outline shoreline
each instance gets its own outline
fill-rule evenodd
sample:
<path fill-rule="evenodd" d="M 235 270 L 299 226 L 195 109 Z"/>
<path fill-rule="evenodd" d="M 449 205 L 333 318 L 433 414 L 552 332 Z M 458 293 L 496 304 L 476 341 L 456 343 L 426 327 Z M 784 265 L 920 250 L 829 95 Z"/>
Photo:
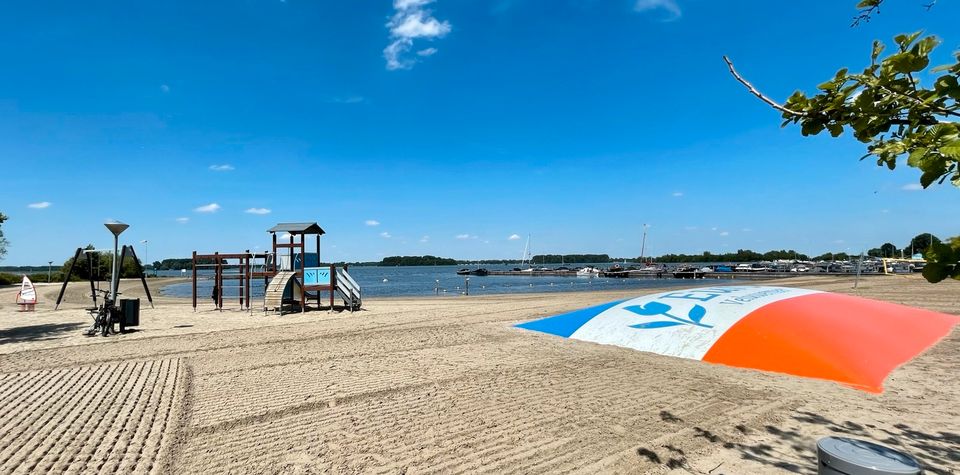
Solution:
<path fill-rule="evenodd" d="M 872 439 L 914 455 L 932 473 L 957 472 L 956 441 L 949 431 L 960 422 L 960 382 L 951 377 L 960 363 L 960 333 L 957 329 L 926 352 L 892 372 L 881 395 L 865 393 L 831 382 L 729 367 L 555 337 L 513 328 L 513 324 L 658 290 L 616 289 L 573 293 L 470 295 L 457 298 L 397 297 L 369 299 L 361 312 L 311 312 L 278 316 L 232 310 L 191 309 L 189 299 L 161 298 L 156 309 L 142 308 L 139 332 L 107 337 L 81 337 L 78 330 L 89 321 L 79 300 L 53 313 L 52 304 L 30 315 L 5 304 L 0 309 L 0 378 L 15 387 L 34 388 L 25 404 L 0 396 L 0 405 L 12 419 L 21 417 L 23 407 L 64 421 L 61 425 L 23 424 L 17 444 L 0 448 L 0 457 L 12 449 L 41 465 L 64 454 L 96 450 L 102 437 L 125 441 L 94 460 L 123 466 L 136 459 L 162 472 L 383 471 L 549 472 L 571 470 L 594 472 L 705 473 L 719 466 L 724 473 L 812 473 L 816 467 L 816 439 L 829 434 Z M 840 292 L 960 315 L 960 282 L 929 284 L 917 276 L 862 280 L 855 290 L 850 279 L 804 276 L 767 284 Z M 77 405 L 88 393 L 111 397 L 114 404 Z M 121 290 L 135 297 L 138 281 L 124 281 Z M 0 464 L 0 471 L 14 471 L 20 455 Z M 68 296 L 83 300 L 82 286 L 70 287 Z M 0 301 L 12 302 L 11 289 L 0 289 Z M 95 425 L 83 431 L 73 427 L 86 419 Z M 83 375 L 117 374 L 100 380 Z M 144 465 L 130 465 L 132 471 L 147 471 Z M 688 287 L 710 285 L 697 280 Z"/>

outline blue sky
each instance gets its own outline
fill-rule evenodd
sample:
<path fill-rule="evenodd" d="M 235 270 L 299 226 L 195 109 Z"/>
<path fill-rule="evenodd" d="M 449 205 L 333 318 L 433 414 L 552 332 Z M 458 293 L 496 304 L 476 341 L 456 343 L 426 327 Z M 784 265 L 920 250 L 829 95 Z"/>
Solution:
<path fill-rule="evenodd" d="M 920 29 L 940 36 L 939 64 L 960 46 L 958 2 L 940 2 L 928 13 L 919 1 L 890 2 L 871 23 L 850 29 L 856 1 L 710 3 L 704 0 L 285 0 L 185 2 L 20 2 L 6 5 L 0 19 L 0 157 L 0 210 L 11 218 L 2 228 L 11 245 L 4 266 L 63 262 L 78 245 L 111 243 L 102 222 L 113 218 L 132 225 L 122 238 L 143 253 L 142 240 L 149 240 L 149 259 L 188 256 L 192 250 L 231 252 L 268 247 L 267 227 L 283 221 L 317 221 L 324 227 L 323 258 L 331 260 L 377 260 L 383 256 L 431 254 L 461 258 L 520 258 L 528 233 L 533 253 L 599 252 L 619 256 L 639 256 L 643 223 L 649 224 L 648 254 L 793 248 L 805 253 L 854 252 L 890 241 L 900 246 L 922 231 L 944 236 L 958 233 L 960 191 L 948 185 L 931 190 L 914 191 L 920 173 L 904 165 L 892 173 L 859 159 L 865 148 L 851 138 L 801 137 L 798 128 L 781 129 L 779 115 L 751 96 L 729 76 L 720 56 L 727 53 L 745 76 L 771 97 L 783 99 L 797 89 L 810 90 L 844 65 L 858 70 L 869 61 L 870 41 Z"/>

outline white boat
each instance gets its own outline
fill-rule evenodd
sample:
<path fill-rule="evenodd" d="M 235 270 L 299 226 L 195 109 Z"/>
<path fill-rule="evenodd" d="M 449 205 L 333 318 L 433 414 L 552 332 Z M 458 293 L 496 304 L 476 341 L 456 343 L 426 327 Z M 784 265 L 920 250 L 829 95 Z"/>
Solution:
<path fill-rule="evenodd" d="M 578 270 L 575 274 L 579 277 L 593 277 L 599 275 L 600 270 L 596 268 L 591 266 L 587 266 Z"/>

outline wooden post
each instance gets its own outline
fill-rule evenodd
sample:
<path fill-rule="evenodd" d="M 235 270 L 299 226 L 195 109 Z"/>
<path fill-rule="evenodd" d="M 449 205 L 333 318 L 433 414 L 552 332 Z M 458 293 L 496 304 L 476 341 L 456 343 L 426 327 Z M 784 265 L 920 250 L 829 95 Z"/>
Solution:
<path fill-rule="evenodd" d="M 270 267 L 272 271 L 276 272 L 277 258 L 278 258 L 277 253 L 277 238 L 276 233 L 272 233 L 272 243 L 273 261 Z"/>
<path fill-rule="evenodd" d="M 334 296 L 337 283 L 335 269 L 335 265 L 331 264 L 330 267 L 330 312 L 333 312 L 334 304 Z M 319 290 L 318 293 L 319 296 Z"/>
<path fill-rule="evenodd" d="M 197 254 L 195 249 L 192 254 L 192 303 L 194 311 L 196 311 L 197 305 L 197 265 L 196 258 Z"/>
<path fill-rule="evenodd" d="M 321 265 L 320 252 L 320 236 L 318 233 L 316 236 L 316 254 L 317 264 L 318 269 Z M 320 290 L 317 290 L 316 301 L 317 299 L 317 309 L 321 308 L 321 303 L 322 299 Z"/>
<path fill-rule="evenodd" d="M 222 268 L 221 261 L 219 255 L 219 251 L 214 254 L 216 263 L 215 270 L 215 285 L 217 289 L 217 299 L 216 304 L 219 310 L 222 312 L 223 289 L 222 284 Z"/>
<path fill-rule="evenodd" d="M 251 299 L 251 283 L 252 273 L 251 256 L 248 249 L 246 260 L 247 263 L 246 268 L 246 274 L 245 289 L 247 301 L 246 300 L 247 306 L 245 307 L 249 310 L 252 304 Z"/>
<path fill-rule="evenodd" d="M 237 285 L 239 297 L 239 302 L 241 309 L 243 308 L 245 295 L 244 292 L 244 281 L 245 273 L 244 262 L 244 258 L 240 257 L 238 260 L 238 266 L 237 270 L 238 278 L 238 285 Z"/>

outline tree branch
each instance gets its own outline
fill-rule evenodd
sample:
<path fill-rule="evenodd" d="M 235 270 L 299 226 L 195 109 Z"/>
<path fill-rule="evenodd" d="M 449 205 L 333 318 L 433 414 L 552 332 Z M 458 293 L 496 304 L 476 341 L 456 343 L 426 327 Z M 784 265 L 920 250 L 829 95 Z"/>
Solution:
<path fill-rule="evenodd" d="M 857 27 L 862 23 L 869 22 L 873 14 L 880 14 L 880 6 L 884 0 L 877 0 L 874 4 L 859 10 L 857 16 L 853 20 L 851 27 Z M 937 1 L 933 0 L 933 4 Z"/>
<path fill-rule="evenodd" d="M 953 116 L 960 117 L 960 113 L 932 104 L 926 102 L 918 98 L 902 92 L 896 91 L 878 82 L 875 85 L 875 86 L 889 93 L 906 99 L 912 101 L 919 106 L 928 107 L 937 113 L 944 116 Z"/>
<path fill-rule="evenodd" d="M 804 112 L 800 112 L 791 110 L 764 95 L 760 92 L 749 82 L 742 77 L 735 69 L 733 64 L 725 54 L 723 59 L 727 65 L 730 72 L 736 80 L 745 86 L 748 90 L 751 93 L 767 104 L 783 113 L 801 117 L 806 117 L 808 114 Z"/>

